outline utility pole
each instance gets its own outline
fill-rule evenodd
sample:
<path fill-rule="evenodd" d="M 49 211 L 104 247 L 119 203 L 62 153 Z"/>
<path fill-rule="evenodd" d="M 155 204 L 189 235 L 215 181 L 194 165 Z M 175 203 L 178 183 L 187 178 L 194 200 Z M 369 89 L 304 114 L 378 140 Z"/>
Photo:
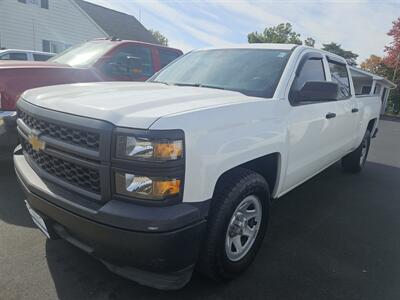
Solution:
<path fill-rule="evenodd" d="M 397 59 L 393 75 L 392 81 L 394 82 L 395 78 L 396 78 L 396 74 L 398 70 L 400 59 L 400 51 L 397 56 Z"/>
<path fill-rule="evenodd" d="M 32 38 L 33 46 L 33 50 L 36 50 L 36 32 L 35 23 L 35 19 L 32 19 L 32 35 L 33 33 Z"/>

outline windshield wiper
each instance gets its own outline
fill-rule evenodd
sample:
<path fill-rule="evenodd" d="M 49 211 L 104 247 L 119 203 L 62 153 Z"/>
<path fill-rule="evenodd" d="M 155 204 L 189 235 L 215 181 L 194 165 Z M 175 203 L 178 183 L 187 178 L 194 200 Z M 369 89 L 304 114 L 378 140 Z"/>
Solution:
<path fill-rule="evenodd" d="M 195 87 L 199 87 L 202 85 L 198 83 L 171 83 L 171 85 L 180 86 L 184 86 Z"/>
<path fill-rule="evenodd" d="M 156 81 L 149 81 L 147 82 L 158 83 L 168 85 L 172 85 L 168 83 L 167 82 L 157 81 Z"/>
<path fill-rule="evenodd" d="M 226 90 L 226 88 L 218 86 L 208 85 L 201 84 L 200 87 L 202 87 L 216 89 Z"/>
<path fill-rule="evenodd" d="M 198 83 L 171 83 L 172 85 L 179 86 L 183 86 L 196 87 L 200 87 L 209 88 L 225 90 L 225 88 L 223 87 L 216 86 L 204 84 Z"/>

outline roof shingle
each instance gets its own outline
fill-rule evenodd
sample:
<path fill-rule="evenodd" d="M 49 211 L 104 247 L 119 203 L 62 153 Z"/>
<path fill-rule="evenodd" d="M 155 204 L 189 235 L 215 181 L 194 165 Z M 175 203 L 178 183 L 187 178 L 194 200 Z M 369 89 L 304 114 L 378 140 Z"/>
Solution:
<path fill-rule="evenodd" d="M 81 0 L 74 0 L 79 7 L 85 11 L 87 15 L 110 36 L 125 40 L 133 40 L 156 44 L 160 44 L 143 25 L 133 16 L 97 5 Z"/>

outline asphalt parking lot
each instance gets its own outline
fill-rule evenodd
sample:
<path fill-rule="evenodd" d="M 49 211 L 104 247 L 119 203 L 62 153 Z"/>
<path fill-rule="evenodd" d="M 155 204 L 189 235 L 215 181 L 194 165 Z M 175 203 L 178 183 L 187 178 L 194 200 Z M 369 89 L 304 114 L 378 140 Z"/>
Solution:
<path fill-rule="evenodd" d="M 23 203 L 24 196 L 17 184 L 11 163 L 0 163 L 0 299 L 182 299 L 383 299 L 400 299 L 400 122 L 381 121 L 379 136 L 374 140 L 365 170 L 360 175 L 349 175 L 341 171 L 340 164 L 336 164 L 273 204 L 269 232 L 254 265 L 240 278 L 226 285 L 217 285 L 198 275 L 182 290 L 175 292 L 162 292 L 141 286 L 112 274 L 100 263 L 62 240 L 48 241 L 33 225 Z"/>

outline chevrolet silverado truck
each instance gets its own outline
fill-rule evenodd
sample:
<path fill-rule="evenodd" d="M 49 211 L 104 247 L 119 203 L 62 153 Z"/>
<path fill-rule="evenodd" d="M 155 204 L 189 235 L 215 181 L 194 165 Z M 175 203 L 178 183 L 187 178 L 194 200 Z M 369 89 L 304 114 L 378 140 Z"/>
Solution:
<path fill-rule="evenodd" d="M 151 44 L 133 41 L 124 41 L 116 39 L 96 39 L 73 47 L 45 62 L 7 61 L 0 57 L 0 152 L 9 153 L 10 157 L 18 141 L 15 122 L 16 118 L 16 103 L 21 94 L 25 91 L 37 87 L 82 82 L 113 81 L 144 81 L 182 54 L 181 50 Z M 15 56 L 8 56 L 15 59 L 19 58 Z"/>
<path fill-rule="evenodd" d="M 375 95 L 356 97 L 348 65 L 343 58 L 327 52 L 303 46 L 272 44 L 255 44 L 222 48 L 210 48 L 193 51 L 183 56 L 143 83 L 86 83 L 40 88 L 26 91 L 18 102 L 18 127 L 21 143 L 14 152 L 15 170 L 27 198 L 26 205 L 35 223 L 51 239 L 62 238 L 102 261 L 110 270 L 142 284 L 161 289 L 178 289 L 190 280 L 194 268 L 216 281 L 230 280 L 243 272 L 255 258 L 266 232 L 271 201 L 280 197 L 339 160 L 346 172 L 358 173 L 364 167 L 372 136 L 377 129 L 381 100 Z"/>

